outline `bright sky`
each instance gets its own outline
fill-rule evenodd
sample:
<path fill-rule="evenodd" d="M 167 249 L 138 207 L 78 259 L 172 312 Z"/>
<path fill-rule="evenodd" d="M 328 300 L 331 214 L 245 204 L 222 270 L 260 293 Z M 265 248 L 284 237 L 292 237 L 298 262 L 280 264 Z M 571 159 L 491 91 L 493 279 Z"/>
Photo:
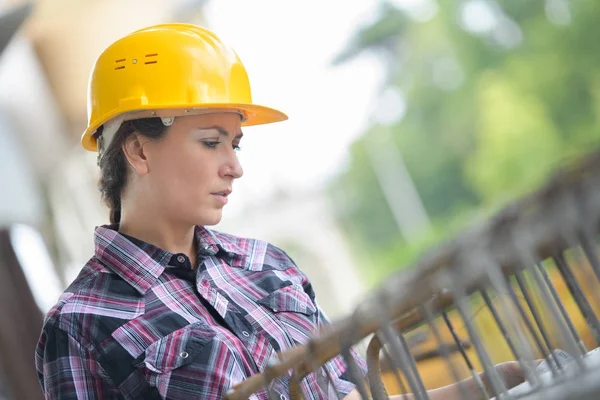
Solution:
<path fill-rule="evenodd" d="M 228 212 L 235 213 L 244 203 L 265 198 L 278 187 L 294 189 L 306 187 L 321 183 L 341 167 L 352 141 L 363 132 L 367 122 L 368 112 L 381 78 L 381 70 L 375 58 L 363 57 L 341 67 L 329 67 L 330 61 L 348 42 L 359 25 L 374 17 L 377 3 L 370 0 L 289 1 L 271 0 L 218 0 L 209 2 L 207 19 L 211 28 L 234 47 L 248 70 L 253 92 L 254 102 L 280 109 L 288 114 L 290 119 L 282 123 L 246 128 L 240 158 L 245 171 L 244 177 L 236 183 Z"/>

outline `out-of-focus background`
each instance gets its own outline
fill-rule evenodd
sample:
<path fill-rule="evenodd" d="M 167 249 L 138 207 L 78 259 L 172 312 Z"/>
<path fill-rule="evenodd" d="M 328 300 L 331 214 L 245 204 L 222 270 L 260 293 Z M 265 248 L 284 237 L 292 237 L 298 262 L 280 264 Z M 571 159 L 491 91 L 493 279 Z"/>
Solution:
<path fill-rule="evenodd" d="M 44 314 L 93 253 L 93 227 L 108 223 L 108 211 L 99 199 L 95 154 L 84 151 L 78 141 L 86 123 L 86 90 L 88 75 L 95 58 L 114 40 L 141 27 L 162 22 L 190 22 L 208 26 L 233 45 L 249 71 L 255 102 L 284 110 L 291 118 L 286 122 L 246 129 L 241 158 L 246 174 L 237 184 L 218 230 L 268 240 L 285 249 L 312 279 L 322 308 L 333 318 L 347 314 L 368 290 L 394 271 L 407 267 L 426 249 L 540 184 L 555 167 L 600 145 L 600 2 L 589 0 L 390 0 L 386 1 L 166 0 L 38 0 L 28 5 L 23 0 L 0 0 L 0 155 L 0 399 L 32 399 L 41 397 L 33 368 L 33 350 Z"/>

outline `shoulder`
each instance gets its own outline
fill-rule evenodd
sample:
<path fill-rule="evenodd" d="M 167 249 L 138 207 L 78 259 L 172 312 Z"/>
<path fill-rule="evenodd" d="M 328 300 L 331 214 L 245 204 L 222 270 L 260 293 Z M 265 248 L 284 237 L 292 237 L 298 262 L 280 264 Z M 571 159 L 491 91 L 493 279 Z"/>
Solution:
<path fill-rule="evenodd" d="M 310 279 L 301 269 L 284 249 L 268 241 L 253 238 L 243 237 L 217 231 L 211 230 L 211 234 L 220 242 L 231 250 L 243 253 L 243 257 L 233 257 L 232 266 L 243 267 L 246 278 L 255 281 L 257 286 L 262 288 L 269 292 L 285 287 L 290 283 L 295 284 L 302 288 L 313 301 L 315 294 Z"/>
<path fill-rule="evenodd" d="M 103 339 L 101 335 L 102 328 L 113 319 L 125 320 L 134 318 L 142 313 L 144 308 L 143 302 L 132 287 L 124 283 L 118 276 L 102 265 L 97 258 L 92 257 L 69 286 L 65 290 L 51 309 L 45 315 L 43 329 L 56 329 L 64 332 L 84 344 L 93 344 Z"/>
<path fill-rule="evenodd" d="M 300 272 L 298 267 L 290 256 L 281 248 L 274 244 L 267 241 L 258 239 L 238 236 L 214 230 L 209 230 L 222 245 L 226 251 L 235 253 L 241 255 L 245 260 L 247 268 L 256 271 L 275 270 L 279 271 L 292 270 L 296 270 Z"/>

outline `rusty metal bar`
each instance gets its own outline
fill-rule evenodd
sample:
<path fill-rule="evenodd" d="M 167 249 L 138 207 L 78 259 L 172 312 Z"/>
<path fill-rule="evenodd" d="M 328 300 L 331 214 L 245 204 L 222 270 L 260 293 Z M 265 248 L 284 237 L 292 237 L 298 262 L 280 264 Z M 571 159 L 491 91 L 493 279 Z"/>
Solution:
<path fill-rule="evenodd" d="M 559 171 L 546 185 L 514 202 L 499 213 L 426 253 L 411 269 L 393 274 L 359 304 L 351 315 L 336 322 L 319 333 L 310 346 L 301 345 L 284 351 L 278 364 L 269 369 L 269 379 L 265 380 L 263 374 L 258 374 L 237 385 L 228 396 L 229 400 L 247 399 L 250 395 L 264 389 L 267 381 L 295 370 L 300 379 L 338 354 L 345 356 L 354 379 L 361 377 L 349 354 L 349 348 L 364 338 L 377 332 L 382 342 L 380 347 L 395 367 L 396 380 L 402 384 L 401 371 L 416 399 L 426 399 L 425 386 L 403 335 L 422 324 L 433 326 L 431 316 L 455 308 L 461 316 L 480 361 L 492 393 L 500 398 L 515 398 L 495 369 L 482 337 L 471 320 L 470 297 L 479 292 L 513 354 L 525 372 L 528 381 L 521 388 L 526 399 L 557 399 L 566 397 L 593 398 L 600 396 L 600 370 L 595 363 L 594 350 L 587 352 L 579 333 L 540 262 L 547 259 L 553 259 L 596 342 L 600 344 L 600 323 L 582 288 L 577 281 L 574 266 L 568 265 L 563 252 L 580 245 L 594 272 L 598 273 L 598 259 L 594 244 L 600 223 L 600 153 L 592 155 L 570 168 Z M 548 356 L 555 351 L 551 334 L 556 335 L 574 357 L 573 363 L 554 365 Z M 509 282 L 514 275 L 534 320 L 529 318 Z M 536 351 L 547 360 L 549 372 L 538 371 L 532 362 Z M 449 360 L 440 338 L 436 336 L 441 356 Z M 533 280 L 529 288 L 520 271 L 530 273 Z M 479 376 L 463 350 L 463 355 L 474 376 Z M 495 302 L 486 294 L 492 288 L 499 296 Z M 586 282 L 600 293 L 600 281 Z M 363 398 L 369 393 L 359 382 L 358 389 Z M 542 319 L 542 312 L 549 314 L 551 326 Z M 460 352 L 462 343 L 455 333 L 454 337 Z M 541 303 L 534 303 L 533 292 L 541 298 Z M 529 341 L 524 327 L 530 332 L 533 343 Z"/>

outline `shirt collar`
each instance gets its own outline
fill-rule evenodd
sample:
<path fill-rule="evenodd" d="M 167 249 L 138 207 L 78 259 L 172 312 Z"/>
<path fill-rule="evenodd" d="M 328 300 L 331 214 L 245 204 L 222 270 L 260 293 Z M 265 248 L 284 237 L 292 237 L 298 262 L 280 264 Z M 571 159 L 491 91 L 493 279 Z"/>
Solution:
<path fill-rule="evenodd" d="M 174 254 L 151 244 L 138 240 L 131 241 L 126 235 L 118 232 L 118 224 L 99 226 L 95 231 L 95 256 L 126 282 L 132 286 L 141 294 L 146 293 L 154 284 L 164 271 Z M 218 234 L 202 226 L 196 226 L 195 235 L 198 245 L 199 257 L 208 253 L 217 254 L 220 249 L 231 257 L 246 257 L 248 253 L 232 240 L 226 240 L 223 234 Z"/>
<path fill-rule="evenodd" d="M 146 243 L 142 248 L 117 231 L 118 225 L 106 225 L 95 228 L 95 254 L 98 259 L 126 282 L 135 288 L 140 294 L 144 294 L 157 280 L 163 272 L 167 264 L 172 257 L 172 253 Z"/>
<path fill-rule="evenodd" d="M 199 251 L 202 252 L 202 250 L 209 251 L 212 249 L 216 254 L 216 250 L 221 250 L 230 256 L 237 256 L 244 257 L 248 255 L 248 251 L 244 249 L 231 239 L 228 240 L 227 236 L 216 232 L 201 226 L 196 226 L 196 235 L 199 245 Z"/>

